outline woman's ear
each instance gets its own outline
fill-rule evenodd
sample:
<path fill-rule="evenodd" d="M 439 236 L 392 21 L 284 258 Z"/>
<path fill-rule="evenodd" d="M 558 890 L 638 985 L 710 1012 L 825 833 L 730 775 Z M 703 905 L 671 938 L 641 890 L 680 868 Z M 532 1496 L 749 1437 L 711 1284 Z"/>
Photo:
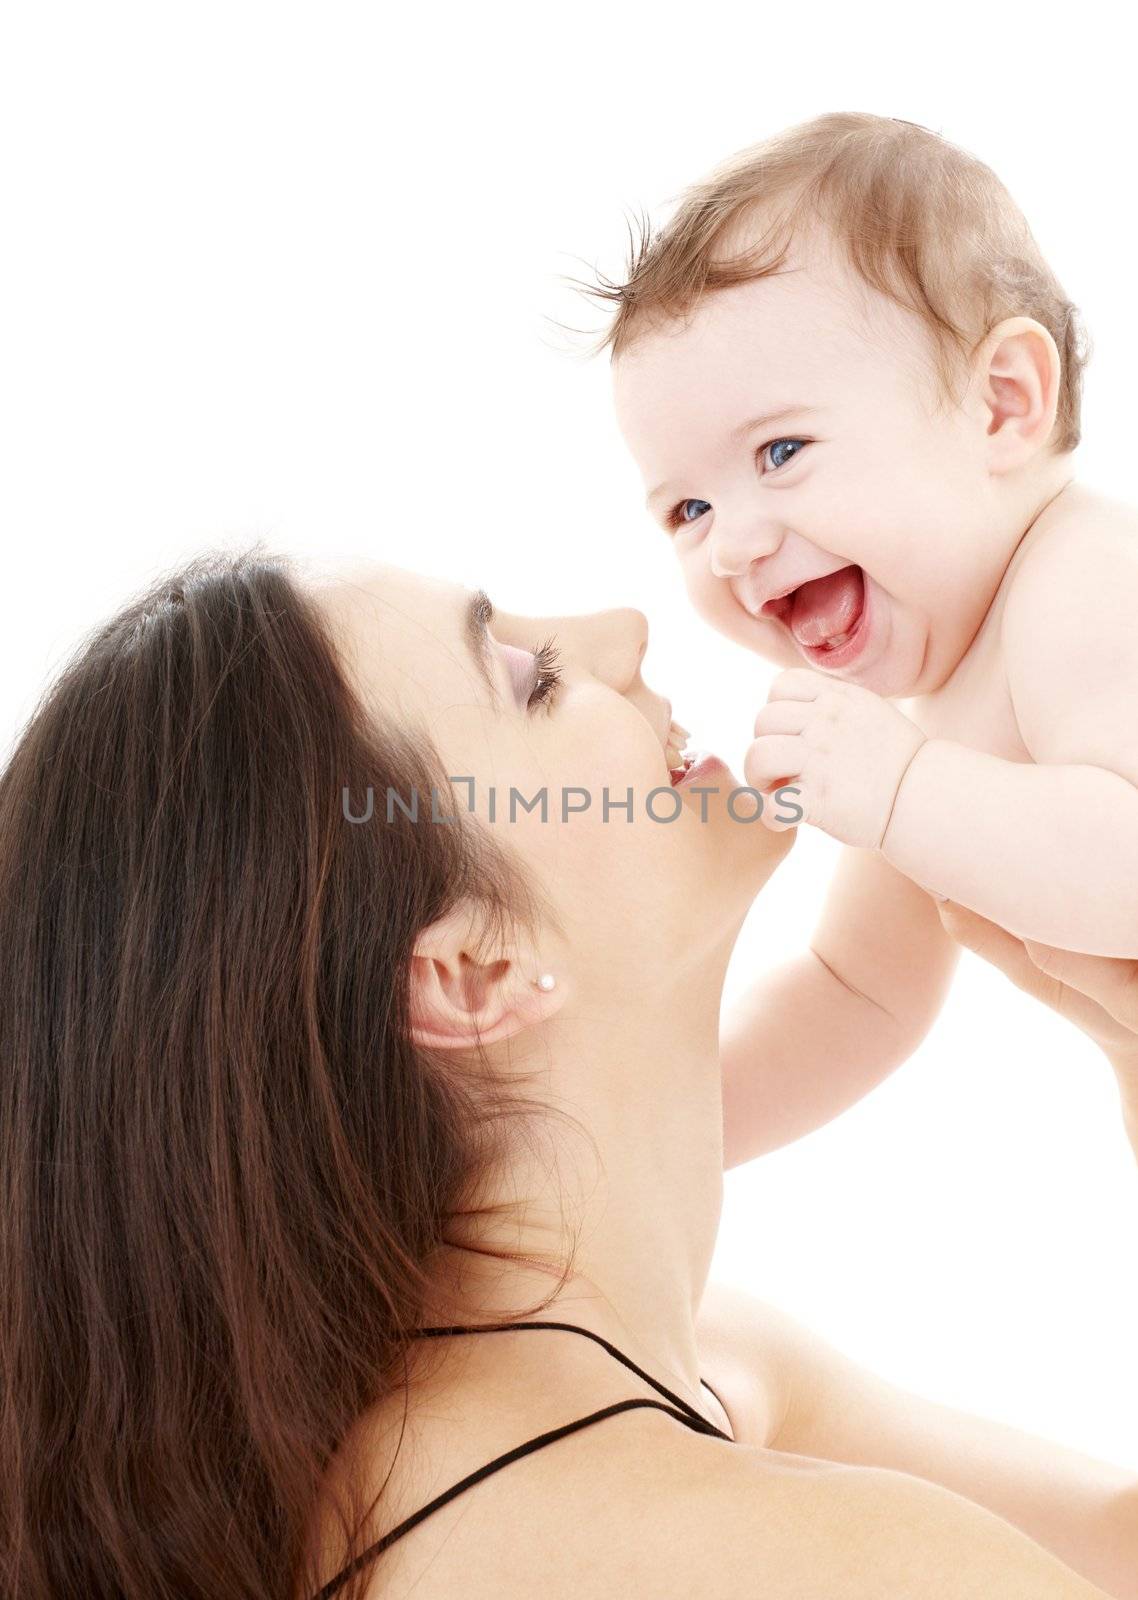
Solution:
<path fill-rule="evenodd" d="M 536 952 L 526 944 L 478 951 L 476 909 L 465 902 L 422 931 L 416 941 L 410 964 L 411 1037 L 418 1046 L 439 1049 L 468 1049 L 514 1036 L 554 1014 L 565 1001 L 565 986 L 560 974 L 551 988 L 541 988 L 538 980 L 545 971 Z"/>

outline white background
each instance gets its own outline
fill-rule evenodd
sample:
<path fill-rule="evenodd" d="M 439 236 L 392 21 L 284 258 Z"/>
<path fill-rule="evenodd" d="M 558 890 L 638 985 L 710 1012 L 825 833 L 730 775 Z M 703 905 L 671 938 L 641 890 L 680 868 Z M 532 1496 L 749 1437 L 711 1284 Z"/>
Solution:
<path fill-rule="evenodd" d="M 633 211 L 663 219 L 677 191 L 731 151 L 826 110 L 865 110 L 921 122 L 980 155 L 1008 185 L 1093 335 L 1078 476 L 1125 499 L 1134 495 L 1133 82 L 1105 9 L 806 7 L 507 7 L 251 6 L 14 7 L 1 46 L 0 527 L 3 533 L 0 734 L 6 744 L 65 648 L 156 570 L 207 545 L 252 540 L 328 555 L 360 551 L 486 588 L 502 607 L 546 613 L 635 603 L 653 623 L 645 679 L 673 699 L 678 718 L 736 768 L 772 672 L 689 615 L 666 539 L 650 519 L 612 418 L 606 358 L 588 361 L 557 320 L 591 333 L 604 321 L 559 275 L 620 274 Z M 861 1361 L 914 1390 L 1138 1466 L 1138 1187 L 1108 1070 L 1090 1044 L 969 956 L 942 1019 L 915 1058 L 839 1121 L 729 1177 L 714 1272 L 780 1304 Z M 747 923 L 728 990 L 808 938 L 837 846 L 806 832 Z"/>

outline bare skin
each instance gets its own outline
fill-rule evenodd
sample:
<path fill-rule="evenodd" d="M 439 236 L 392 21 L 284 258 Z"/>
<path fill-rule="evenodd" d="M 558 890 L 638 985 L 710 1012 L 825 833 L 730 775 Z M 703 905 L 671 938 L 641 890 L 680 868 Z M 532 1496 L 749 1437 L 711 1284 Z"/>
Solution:
<path fill-rule="evenodd" d="M 763 792 L 790 781 L 804 817 L 847 845 L 810 950 L 761 977 L 724 1024 L 725 1153 L 728 1167 L 800 1136 L 846 1109 L 912 1053 L 944 1002 L 958 953 L 942 929 L 931 894 L 943 895 L 1025 939 L 1119 959 L 1138 952 L 1138 754 L 1132 724 L 1138 679 L 1138 513 L 1074 482 L 1073 456 L 1051 450 L 1061 365 L 1053 338 L 1032 318 L 1007 318 L 981 343 L 958 405 L 936 400 L 926 336 L 907 312 L 859 283 L 820 234 L 797 242 L 788 272 L 710 295 L 684 325 L 649 329 L 612 366 L 617 419 L 673 548 L 694 607 L 712 626 L 784 668 L 758 713 L 743 776 Z M 748 418 L 791 403 L 799 410 L 731 436 Z M 827 599 L 809 585 L 822 578 L 840 587 Z M 826 631 L 858 615 L 850 637 Z M 762 820 L 777 829 L 785 813 L 770 807 Z"/>
<path fill-rule="evenodd" d="M 1125 1129 L 1135 1158 L 1138 1162 L 1138 960 L 1102 958 L 1087 956 L 1016 938 L 1002 928 L 947 900 L 937 907 L 943 925 L 957 942 L 998 966 L 1021 988 L 1082 1030 L 1099 1045 L 1114 1069 Z"/>
<path fill-rule="evenodd" d="M 1115 1574 L 1138 1570 L 1138 1535 L 1118 1514 L 1136 1488 L 1132 1475 L 920 1401 L 859 1370 L 771 1306 L 706 1284 L 722 1200 L 722 1116 L 718 1016 L 725 967 L 746 912 L 794 838 L 733 820 L 721 800 L 682 793 L 676 824 L 653 824 L 638 803 L 645 791 L 666 786 L 669 707 L 639 676 L 647 629 L 638 611 L 550 619 L 497 615 L 489 627 L 494 694 L 465 647 L 465 591 L 388 568 L 366 568 L 316 588 L 366 703 L 408 722 L 426 722 L 450 773 L 473 776 L 479 816 L 508 843 L 551 907 L 536 935 L 478 951 L 466 909 L 422 930 L 412 962 L 417 1036 L 467 1061 L 480 1034 L 495 1071 L 535 1071 L 526 1088 L 581 1120 L 584 1140 L 550 1118 L 548 1147 L 501 1176 L 500 1198 L 525 1202 L 515 1225 L 477 1239 L 552 1263 L 576 1241 L 574 1278 L 537 1320 L 572 1321 L 610 1340 L 735 1440 L 696 1435 L 659 1411 L 629 1412 L 568 1437 L 488 1478 L 410 1531 L 377 1565 L 368 1595 L 488 1599 L 543 1592 L 550 1595 L 761 1596 L 773 1600 L 820 1592 L 844 1600 L 912 1591 L 952 1600 L 998 1593 L 1062 1600 L 1135 1595 Z M 611 1402 L 655 1393 L 588 1339 L 556 1330 L 505 1332 L 426 1342 L 407 1386 L 358 1422 L 337 1463 L 382 1494 L 373 1539 L 498 1453 Z M 452 1251 L 437 1263 L 434 1323 L 474 1325 L 529 1307 L 553 1285 L 540 1265 L 508 1266 Z M 490 783 L 526 793 L 575 785 L 637 796 L 632 823 L 603 821 L 598 807 L 572 817 L 489 822 L 484 804 Z M 563 679 L 548 704 L 528 710 L 535 645 L 553 632 L 560 648 Z M 341 1558 L 326 1526 L 317 1529 L 329 1577 Z M 533 981 L 547 971 L 557 978 L 548 992 Z"/>

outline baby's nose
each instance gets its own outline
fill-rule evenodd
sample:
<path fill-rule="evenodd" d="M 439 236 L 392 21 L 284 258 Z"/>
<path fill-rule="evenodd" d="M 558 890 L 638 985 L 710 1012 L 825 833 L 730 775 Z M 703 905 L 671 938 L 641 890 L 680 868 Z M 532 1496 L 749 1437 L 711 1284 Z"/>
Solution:
<path fill-rule="evenodd" d="M 753 563 L 770 555 L 778 548 L 783 536 L 781 530 L 772 527 L 765 529 L 754 523 L 731 523 L 720 522 L 712 530 L 709 555 L 710 567 L 713 576 L 727 578 L 743 576 Z"/>

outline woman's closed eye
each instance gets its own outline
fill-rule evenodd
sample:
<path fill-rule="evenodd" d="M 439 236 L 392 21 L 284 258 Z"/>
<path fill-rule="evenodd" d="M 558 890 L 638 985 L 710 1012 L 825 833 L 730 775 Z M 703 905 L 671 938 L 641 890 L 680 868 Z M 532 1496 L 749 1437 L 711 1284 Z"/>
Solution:
<path fill-rule="evenodd" d="M 555 637 L 551 636 L 532 653 L 511 645 L 503 644 L 499 646 L 505 656 L 518 702 L 531 711 L 543 703 L 551 704 L 563 676 Z"/>
<path fill-rule="evenodd" d="M 532 710 L 542 703 L 551 703 L 562 678 L 560 659 L 555 637 L 552 636 L 533 653 L 533 680 L 527 699 L 527 708 Z"/>
<path fill-rule="evenodd" d="M 690 517 L 684 515 L 685 509 L 690 506 L 702 506 L 705 510 L 710 508 L 710 503 L 699 499 L 688 498 L 676 503 L 665 516 L 665 526 L 671 531 L 683 526 L 689 526 L 696 521 L 704 514 L 703 510 Z M 756 454 L 761 457 L 769 450 L 774 450 L 783 445 L 806 445 L 811 441 L 795 438 L 781 438 L 767 443 L 760 447 Z M 793 455 L 773 464 L 772 471 L 776 471 L 794 457 Z"/>

